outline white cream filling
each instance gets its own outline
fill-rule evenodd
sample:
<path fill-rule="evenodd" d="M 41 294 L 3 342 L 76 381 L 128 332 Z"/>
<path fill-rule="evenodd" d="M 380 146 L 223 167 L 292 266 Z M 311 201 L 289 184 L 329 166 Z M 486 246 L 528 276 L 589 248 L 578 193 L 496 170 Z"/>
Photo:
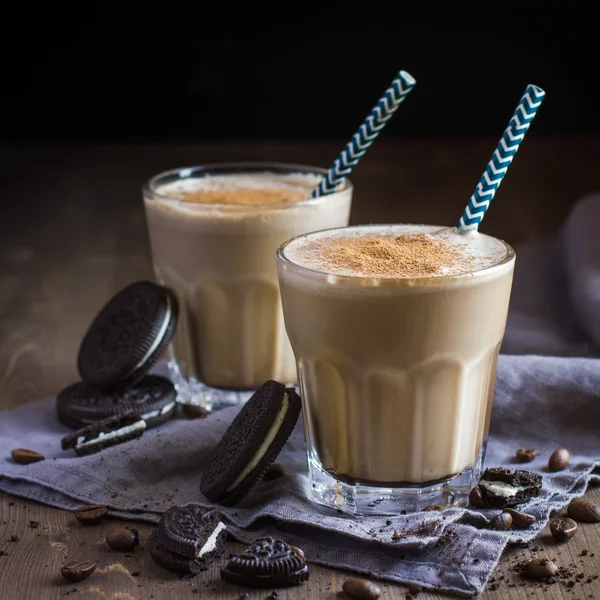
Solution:
<path fill-rule="evenodd" d="M 220 532 L 227 528 L 223 522 L 219 522 L 217 526 L 204 545 L 196 555 L 198 558 L 212 551 L 216 548 L 217 539 Z"/>
<path fill-rule="evenodd" d="M 170 411 L 176 404 L 176 402 L 172 402 L 159 409 L 141 415 L 141 419 L 147 420 L 160 415 L 163 415 Z"/>
<path fill-rule="evenodd" d="M 527 486 L 514 486 L 504 482 L 495 482 L 484 480 L 479 481 L 479 486 L 485 489 L 496 496 L 509 497 L 527 489 Z"/>
<path fill-rule="evenodd" d="M 274 422 L 267 434 L 262 444 L 250 462 L 246 466 L 232 484 L 227 488 L 226 492 L 230 491 L 238 486 L 260 462 L 268 450 L 279 431 L 282 425 L 288 410 L 289 404 L 289 398 L 286 391 L 283 398 L 280 409 Z"/>
<path fill-rule="evenodd" d="M 80 448 L 94 445 L 106 440 L 108 440 L 140 430 L 145 430 L 146 424 L 143 419 L 132 424 L 110 432 L 100 432 L 97 438 L 85 441 L 85 436 L 78 437 L 76 444 L 76 448 Z"/>
<path fill-rule="evenodd" d="M 132 372 L 136 370 L 147 361 L 150 356 L 154 353 L 163 340 L 171 319 L 172 311 L 170 296 L 166 296 L 167 303 L 164 320 L 150 347 L 144 356 L 131 371 Z"/>

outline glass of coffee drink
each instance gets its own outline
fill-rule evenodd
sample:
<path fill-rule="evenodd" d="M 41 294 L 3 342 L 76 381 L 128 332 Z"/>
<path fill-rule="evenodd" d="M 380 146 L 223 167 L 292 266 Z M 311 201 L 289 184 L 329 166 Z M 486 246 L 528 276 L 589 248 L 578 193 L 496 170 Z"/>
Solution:
<path fill-rule="evenodd" d="M 278 246 L 291 237 L 319 229 L 348 225 L 353 185 L 347 180 L 335 193 L 311 199 L 312 192 L 326 172 L 316 167 L 273 163 L 224 163 L 177 169 L 156 175 L 145 184 L 143 192 L 154 270 L 157 281 L 175 292 L 179 302 L 179 323 L 170 351 L 169 368 L 181 401 L 210 409 L 245 401 L 255 389 L 271 378 L 290 385 L 297 382 L 296 366 L 283 323 L 275 256 Z"/>
<path fill-rule="evenodd" d="M 480 233 L 461 235 L 454 228 L 422 225 L 369 225 L 333 229 L 299 236 L 283 244 L 278 251 L 278 269 L 286 329 L 296 358 L 308 451 L 309 475 L 314 501 L 354 514 L 392 515 L 421 509 L 430 504 L 462 504 L 482 470 L 491 413 L 497 360 L 506 325 L 515 258 L 514 250 L 501 240 Z"/>

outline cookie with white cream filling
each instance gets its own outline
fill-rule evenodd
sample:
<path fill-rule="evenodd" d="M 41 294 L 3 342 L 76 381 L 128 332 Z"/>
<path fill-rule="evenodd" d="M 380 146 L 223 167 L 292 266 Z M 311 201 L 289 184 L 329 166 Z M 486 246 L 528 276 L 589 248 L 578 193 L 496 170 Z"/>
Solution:
<path fill-rule="evenodd" d="M 201 491 L 205 497 L 211 501 L 227 505 L 235 504 L 245 497 L 275 460 L 292 431 L 299 417 L 301 406 L 301 400 L 295 390 L 275 381 L 266 381 L 246 403 L 231 424 L 206 462 L 200 486 Z"/>
<path fill-rule="evenodd" d="M 485 505 L 491 508 L 502 508 L 523 503 L 541 494 L 542 476 L 533 472 L 522 470 L 512 470 L 500 467 L 486 469 L 479 480 L 479 485 Z"/>

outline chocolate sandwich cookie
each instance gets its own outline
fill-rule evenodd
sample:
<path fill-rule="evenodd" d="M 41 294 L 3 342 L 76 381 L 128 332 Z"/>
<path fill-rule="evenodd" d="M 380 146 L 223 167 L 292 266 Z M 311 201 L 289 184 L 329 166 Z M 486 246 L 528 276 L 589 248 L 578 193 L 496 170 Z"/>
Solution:
<path fill-rule="evenodd" d="M 232 556 L 225 567 L 221 569 L 221 577 L 229 582 L 244 586 L 257 587 L 283 587 L 297 585 L 309 580 L 309 573 L 304 554 L 299 549 L 280 540 L 276 540 L 270 537 L 266 537 L 257 540 L 245 550 L 243 554 Z"/>
<path fill-rule="evenodd" d="M 201 491 L 208 500 L 226 505 L 234 504 L 243 498 L 261 478 L 276 458 L 292 431 L 298 419 L 301 407 L 301 399 L 294 390 L 274 381 L 268 381 L 260 387 L 246 403 L 231 424 L 208 460 L 201 481 Z"/>
<path fill-rule="evenodd" d="M 159 359 L 174 335 L 177 323 L 178 307 L 176 298 L 170 290 L 148 281 L 139 281 L 129 285 L 116 294 L 100 311 L 93 321 L 84 337 L 79 350 L 77 366 L 81 379 L 87 383 L 100 389 L 110 389 L 123 388 L 141 379 Z"/>
<path fill-rule="evenodd" d="M 540 495 L 542 484 L 542 475 L 524 470 L 512 470 L 504 468 L 487 468 L 479 480 L 479 486 L 482 492 L 483 503 L 486 507 L 499 508 L 520 504 Z"/>
<path fill-rule="evenodd" d="M 89 455 L 118 444 L 141 437 L 146 427 L 146 423 L 139 415 L 128 414 L 120 416 L 112 417 L 96 422 L 62 438 L 61 443 L 62 450 L 73 449 L 78 456 Z"/>
<path fill-rule="evenodd" d="M 198 564 L 207 564 L 223 555 L 225 551 L 226 528 L 217 510 L 208 511 L 197 504 L 189 504 L 184 506 L 174 506 L 167 510 L 161 517 L 157 537 L 157 541 L 171 552 L 183 556 L 196 559 Z"/>
<path fill-rule="evenodd" d="M 199 572 L 195 570 L 195 563 L 194 559 L 172 552 L 159 543 L 157 532 L 153 532 L 148 539 L 148 547 L 150 555 L 155 562 L 164 568 L 175 573 L 188 574 Z"/>
<path fill-rule="evenodd" d="M 147 428 L 151 428 L 164 422 L 174 415 L 176 408 L 176 392 L 172 383 L 164 377 L 155 375 L 146 375 L 137 383 L 127 388 L 113 391 L 102 391 L 84 382 L 80 382 L 70 385 L 59 393 L 56 400 L 56 408 L 59 421 L 69 427 L 80 428 L 103 419 L 128 413 L 139 414 L 146 422 Z"/>

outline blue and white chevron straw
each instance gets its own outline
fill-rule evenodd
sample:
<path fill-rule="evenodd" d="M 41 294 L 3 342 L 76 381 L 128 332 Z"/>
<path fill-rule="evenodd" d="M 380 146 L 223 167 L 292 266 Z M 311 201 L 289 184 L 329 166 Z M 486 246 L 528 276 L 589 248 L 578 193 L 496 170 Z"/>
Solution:
<path fill-rule="evenodd" d="M 545 96 L 545 90 L 533 85 L 528 85 L 497 147 L 463 213 L 457 226 L 459 232 L 463 233 L 477 229 L 484 216 L 518 149 Z"/>
<path fill-rule="evenodd" d="M 339 184 L 345 180 L 373 142 L 416 83 L 415 79 L 405 71 L 400 71 L 388 88 L 342 151 L 322 180 L 312 194 L 312 198 L 319 197 L 334 192 Z"/>

